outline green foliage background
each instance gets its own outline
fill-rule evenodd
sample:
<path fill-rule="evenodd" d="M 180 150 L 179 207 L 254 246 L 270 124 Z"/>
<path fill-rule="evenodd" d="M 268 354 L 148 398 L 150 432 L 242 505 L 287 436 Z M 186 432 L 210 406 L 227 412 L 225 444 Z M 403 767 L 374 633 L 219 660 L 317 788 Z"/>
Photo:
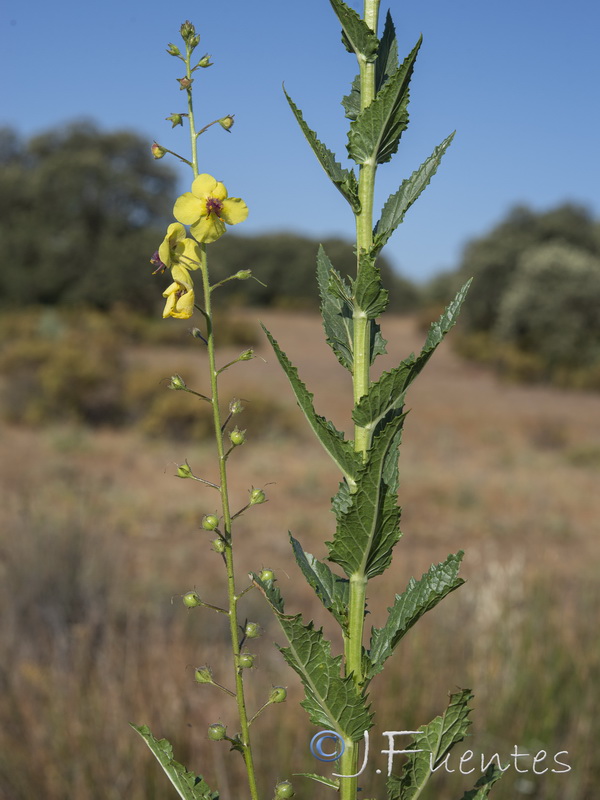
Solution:
<path fill-rule="evenodd" d="M 91 122 L 76 122 L 24 140 L 13 129 L 0 129 L 0 236 L 10 261 L 0 273 L 0 303 L 5 307 L 18 308 L 29 305 L 84 305 L 105 310 L 119 303 L 153 315 L 162 305 L 159 290 L 168 284 L 167 278 L 152 276 L 149 259 L 162 240 L 167 224 L 171 221 L 173 198 L 177 195 L 175 171 L 163 160 L 157 162 L 151 155 L 148 142 L 132 131 L 103 132 Z M 314 265 L 318 242 L 293 233 L 276 233 L 258 236 L 227 235 L 211 248 L 211 273 L 216 281 L 247 267 L 267 286 L 252 281 L 226 289 L 232 302 L 238 294 L 245 304 L 316 307 L 318 293 Z M 382 272 L 390 288 L 391 306 L 396 311 L 414 308 L 418 301 L 418 289 L 394 273 L 389 263 L 382 259 Z M 339 239 L 323 241 L 342 272 L 354 270 L 355 259 L 352 244 Z"/>

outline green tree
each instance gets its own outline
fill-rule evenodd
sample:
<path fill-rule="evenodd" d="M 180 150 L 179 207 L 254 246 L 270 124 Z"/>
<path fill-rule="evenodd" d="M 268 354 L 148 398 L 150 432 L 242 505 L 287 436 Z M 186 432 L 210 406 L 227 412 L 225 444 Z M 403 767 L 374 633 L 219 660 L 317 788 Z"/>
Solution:
<path fill-rule="evenodd" d="M 79 122 L 41 134 L 25 143 L 13 130 L 0 130 L 0 234 L 6 253 L 10 253 L 10 264 L 0 273 L 0 293 L 4 304 L 14 307 L 30 304 L 83 303 L 106 308 L 120 299 L 126 303 L 134 285 L 137 305 L 155 307 L 155 291 L 145 253 L 152 254 L 168 217 L 175 186 L 175 172 L 152 158 L 147 142 L 136 134 L 128 131 L 103 132 L 90 122 Z"/>
<path fill-rule="evenodd" d="M 494 332 L 498 339 L 507 341 L 524 353 L 537 356 L 550 376 L 558 369 L 578 369 L 600 364 L 600 258 L 575 246 L 560 242 L 549 242 L 526 251 L 520 259 L 514 279 L 502 299 Z"/>

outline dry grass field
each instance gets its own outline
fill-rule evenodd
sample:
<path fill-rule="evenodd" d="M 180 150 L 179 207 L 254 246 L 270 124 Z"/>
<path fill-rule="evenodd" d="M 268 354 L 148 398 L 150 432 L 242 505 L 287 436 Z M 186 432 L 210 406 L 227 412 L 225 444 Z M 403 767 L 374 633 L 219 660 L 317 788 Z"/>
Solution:
<path fill-rule="evenodd" d="M 216 494 L 199 484 L 174 478 L 176 464 L 187 459 L 197 474 L 209 479 L 215 474 L 210 441 L 190 441 L 175 431 L 171 438 L 149 438 L 135 429 L 88 428 L 67 424 L 33 428 L 5 424 L 1 430 L 0 489 L 0 800 L 165 800 L 174 795 L 147 750 L 126 722 L 146 723 L 173 742 L 178 758 L 219 785 L 224 800 L 245 798 L 238 755 L 206 739 L 206 725 L 219 720 L 235 725 L 233 704 L 210 688 L 193 684 L 193 666 L 209 663 L 222 683 L 230 681 L 225 660 L 226 630 L 219 616 L 202 609 L 185 610 L 178 597 L 190 588 L 217 605 L 224 595 L 219 561 L 199 523 L 203 514 L 216 511 Z M 473 734 L 466 746 L 481 755 L 548 752 L 536 775 L 530 758 L 510 768 L 492 795 L 501 800 L 597 800 L 600 780 L 600 643 L 597 636 L 600 587 L 600 395 L 500 383 L 492 374 L 461 361 L 445 342 L 411 389 L 400 464 L 404 533 L 390 571 L 374 582 L 369 604 L 373 624 L 381 624 L 395 593 L 449 553 L 465 549 L 464 585 L 412 630 L 373 692 L 377 714 L 364 796 L 384 798 L 383 730 L 417 727 L 443 710 L 448 692 L 469 686 L 474 692 Z M 269 502 L 245 513 L 236 529 L 238 574 L 268 566 L 275 570 L 289 610 L 301 610 L 329 629 L 328 621 L 302 580 L 290 554 L 287 530 L 320 558 L 334 525 L 328 503 L 339 478 L 318 444 L 309 437 L 284 375 L 264 343 L 255 361 L 234 366 L 223 377 L 222 399 L 274 397 L 280 410 L 271 427 L 267 416 L 230 460 L 233 508 L 244 506 L 250 487 L 264 486 Z M 272 685 L 289 685 L 288 703 L 269 709 L 256 723 L 260 781 L 267 798 L 276 780 L 319 769 L 307 746 L 314 730 L 297 704 L 302 694 L 272 642 L 280 637 L 259 595 L 247 594 L 247 615 L 266 630 L 254 648 L 259 666 L 248 679 L 251 706 L 261 705 Z M 317 316 L 268 311 L 246 313 L 247 320 L 266 323 L 314 393 L 316 409 L 348 431 L 350 381 L 326 345 Z M 195 389 L 205 391 L 201 348 L 130 346 L 126 359 L 139 370 L 180 374 Z M 382 325 L 390 355 L 378 360 L 376 369 L 388 368 L 420 346 L 424 337 L 410 318 L 390 318 Z M 479 775 L 437 773 L 428 798 L 459 800 Z M 329 796 L 304 778 L 295 778 L 298 800 Z M 551 772 L 558 751 L 571 772 Z M 221 363 L 234 358 L 242 347 L 222 350 Z M 156 393 L 169 391 L 157 381 Z"/>

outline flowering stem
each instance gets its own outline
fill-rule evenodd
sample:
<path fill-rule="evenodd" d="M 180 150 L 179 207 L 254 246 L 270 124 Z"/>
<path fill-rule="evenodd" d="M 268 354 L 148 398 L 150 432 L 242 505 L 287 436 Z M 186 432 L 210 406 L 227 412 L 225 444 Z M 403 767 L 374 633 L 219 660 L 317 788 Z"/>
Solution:
<path fill-rule="evenodd" d="M 364 682 L 362 657 L 367 578 L 364 570 L 360 569 L 350 577 L 349 586 L 348 621 L 348 634 L 344 638 L 344 646 L 346 674 L 352 674 L 357 689 L 361 692 Z M 373 244 L 373 207 L 375 180 L 377 165 L 375 160 L 370 160 L 360 165 L 358 191 L 361 209 L 356 216 L 357 266 L 357 278 L 361 268 L 361 254 L 369 253 Z M 354 406 L 368 391 L 370 383 L 370 347 L 372 322 L 362 308 L 355 308 L 353 319 L 353 352 L 354 360 L 353 383 Z M 375 64 L 359 57 L 361 110 L 367 107 L 375 98 Z M 355 776 L 358 770 L 358 743 L 347 741 L 345 750 L 341 758 L 340 774 Z M 368 429 L 355 424 L 354 433 L 355 449 L 365 460 L 370 443 Z M 364 20 L 376 34 L 378 26 L 379 0 L 364 0 Z M 340 791 L 340 800 L 355 800 L 358 790 L 357 777 L 341 778 Z"/>
<path fill-rule="evenodd" d="M 198 154 L 197 141 L 198 135 L 196 132 L 193 107 L 192 84 L 192 73 L 191 62 L 192 50 L 188 42 L 186 42 L 186 54 L 185 58 L 186 72 L 186 76 L 190 83 L 186 89 L 188 109 L 188 117 L 190 133 L 192 160 L 191 165 L 195 179 L 199 173 L 198 164 Z"/>
<path fill-rule="evenodd" d="M 224 445 L 222 420 L 219 406 L 218 383 L 218 371 L 216 366 L 210 284 L 207 265 L 206 246 L 201 244 L 201 270 L 205 304 L 204 309 L 207 327 L 207 348 L 209 365 L 214 428 L 219 465 L 221 502 L 224 533 L 223 540 L 225 544 L 224 559 L 227 573 L 228 609 L 231 643 L 235 670 L 235 694 L 241 730 L 240 739 L 247 772 L 250 792 L 252 800 L 258 800 L 258 795 L 253 757 L 250 740 L 249 723 L 245 700 L 242 670 L 239 664 L 240 648 L 237 606 L 239 598 L 236 594 L 232 539 L 232 518 L 228 494 L 226 461 L 227 457 Z M 191 110 L 190 106 L 190 122 L 192 123 Z"/>

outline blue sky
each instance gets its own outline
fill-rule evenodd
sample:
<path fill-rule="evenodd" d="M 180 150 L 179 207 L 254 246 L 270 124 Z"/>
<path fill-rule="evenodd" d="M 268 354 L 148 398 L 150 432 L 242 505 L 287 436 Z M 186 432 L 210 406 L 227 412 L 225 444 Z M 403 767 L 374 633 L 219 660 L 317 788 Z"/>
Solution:
<path fill-rule="evenodd" d="M 327 180 L 296 125 L 281 90 L 283 82 L 310 125 L 345 164 L 346 122 L 340 102 L 357 70 L 354 59 L 340 44 L 339 26 L 327 0 L 230 0 L 226 3 L 176 0 L 105 0 L 96 3 L 5 0 L 0 11 L 0 66 L 3 77 L 0 123 L 15 126 L 24 136 L 76 118 L 93 118 L 106 130 L 125 126 L 186 154 L 186 134 L 163 120 L 168 114 L 184 109 L 184 96 L 176 83 L 182 64 L 164 52 L 168 41 L 177 42 L 180 23 L 189 18 L 203 37 L 197 54 L 212 53 L 214 66 L 197 74 L 197 112 L 202 122 L 233 112 L 237 121 L 230 136 L 216 126 L 202 137 L 202 169 L 223 180 L 232 195 L 244 197 L 251 211 L 243 233 L 293 229 L 317 237 L 340 235 L 353 239 L 353 218 L 347 204 Z M 600 109 L 598 86 L 600 79 L 600 3 L 587 0 L 389 0 L 403 57 L 423 32 L 424 40 L 412 85 L 411 122 L 393 162 L 380 168 L 377 202 L 379 206 L 452 129 L 458 134 L 432 184 L 413 207 L 385 250 L 395 267 L 419 281 L 457 264 L 463 244 L 500 220 L 510 206 L 520 202 L 541 210 L 567 200 L 583 203 L 600 217 Z M 181 170 L 182 191 L 189 175 Z"/>

